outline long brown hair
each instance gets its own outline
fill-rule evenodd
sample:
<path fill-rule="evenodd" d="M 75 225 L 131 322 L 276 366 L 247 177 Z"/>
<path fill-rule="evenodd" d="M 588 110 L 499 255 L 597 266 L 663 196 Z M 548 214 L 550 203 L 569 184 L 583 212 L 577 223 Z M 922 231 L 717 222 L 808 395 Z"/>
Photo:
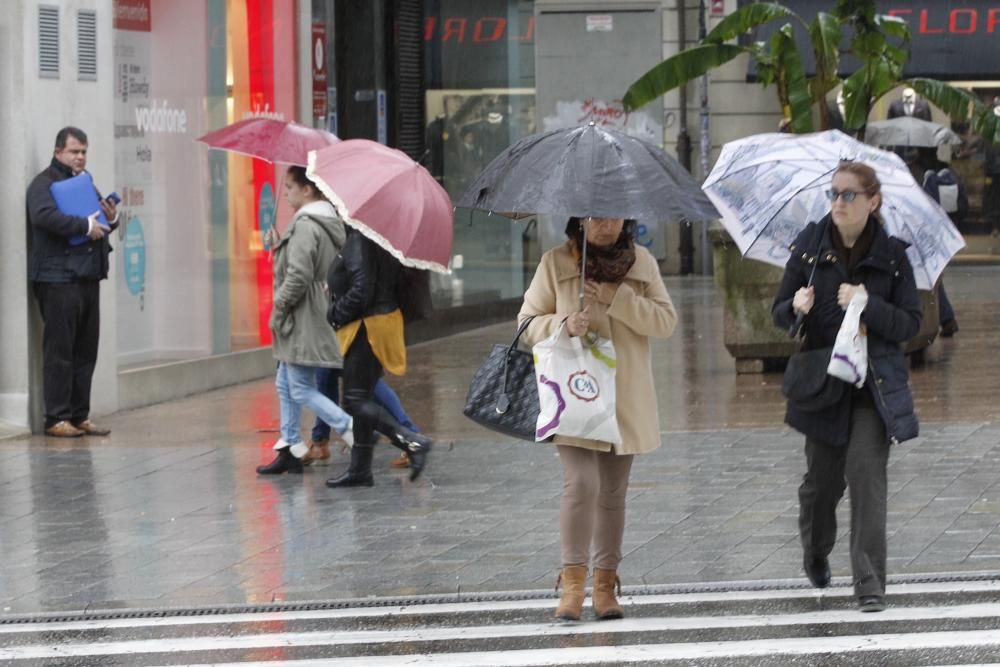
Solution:
<path fill-rule="evenodd" d="M 586 278 L 599 282 L 620 283 L 635 261 L 635 247 L 634 242 L 637 224 L 635 220 L 626 219 L 621 232 L 615 243 L 610 246 L 598 246 L 587 242 L 587 264 L 585 274 Z M 565 230 L 567 236 L 573 243 L 578 268 L 582 262 L 582 250 L 585 239 L 581 218 L 572 216 L 567 223 Z"/>
<path fill-rule="evenodd" d="M 848 173 L 854 175 L 859 181 L 866 195 L 871 198 L 879 194 L 879 202 L 872 214 L 881 221 L 880 211 L 883 201 L 881 195 L 881 183 L 874 169 L 870 166 L 864 163 L 847 160 L 842 160 L 839 164 L 833 175 L 834 176 L 838 173 Z"/>

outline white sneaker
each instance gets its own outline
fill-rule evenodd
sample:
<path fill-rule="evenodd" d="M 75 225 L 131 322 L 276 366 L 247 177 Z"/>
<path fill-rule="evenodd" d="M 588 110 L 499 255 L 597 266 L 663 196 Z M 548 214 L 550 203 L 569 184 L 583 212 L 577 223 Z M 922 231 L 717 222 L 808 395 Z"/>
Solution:
<path fill-rule="evenodd" d="M 340 433 L 340 437 L 348 447 L 353 447 L 354 443 L 353 428 L 353 419 L 351 419 L 348 424 L 346 430 Z"/>

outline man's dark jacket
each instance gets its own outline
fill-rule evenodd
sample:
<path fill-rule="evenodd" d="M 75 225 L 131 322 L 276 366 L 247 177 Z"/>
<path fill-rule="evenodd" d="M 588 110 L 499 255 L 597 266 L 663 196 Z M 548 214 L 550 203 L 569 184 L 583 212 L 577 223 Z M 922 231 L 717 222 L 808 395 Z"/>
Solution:
<path fill-rule="evenodd" d="M 810 223 L 799 235 L 790 247 L 791 255 L 772 307 L 774 323 L 787 331 L 796 319 L 791 305 L 795 292 L 807 285 L 814 263 L 818 262 L 813 280 L 815 291 L 814 306 L 804 321 L 804 350 L 833 346 L 846 311 L 837 303 L 837 294 L 841 283 L 864 284 L 868 294 L 868 302 L 860 320 L 867 327 L 869 365 L 865 385 L 885 425 L 889 442 L 901 442 L 917 436 L 918 428 L 909 381 L 908 363 L 903 352 L 903 344 L 919 332 L 922 312 L 912 268 L 906 254 L 908 244 L 888 234 L 878 222 L 868 255 L 859 261 L 851 275 L 835 250 L 831 238 L 833 223 L 829 214 L 818 223 Z M 860 398 L 849 390 L 839 403 L 822 412 L 802 412 L 788 404 L 785 422 L 812 439 L 841 447 L 849 442 L 851 403 Z"/>
<path fill-rule="evenodd" d="M 332 299 L 327 318 L 331 325 L 338 329 L 351 322 L 367 316 L 390 313 L 398 308 L 397 286 L 401 268 L 401 264 L 386 251 L 357 231 L 351 230 L 339 257 L 334 262 L 328 273 L 328 284 Z"/>
<path fill-rule="evenodd" d="M 86 218 L 64 214 L 57 207 L 50 190 L 52 183 L 73 177 L 71 168 L 53 159 L 49 166 L 35 177 L 27 190 L 27 215 L 32 234 L 29 279 L 34 282 L 51 283 L 67 283 L 79 281 L 99 280 L 107 278 L 111 246 L 107 235 L 99 241 L 88 241 L 77 246 L 68 244 L 71 238 L 88 234 L 89 223 Z"/>

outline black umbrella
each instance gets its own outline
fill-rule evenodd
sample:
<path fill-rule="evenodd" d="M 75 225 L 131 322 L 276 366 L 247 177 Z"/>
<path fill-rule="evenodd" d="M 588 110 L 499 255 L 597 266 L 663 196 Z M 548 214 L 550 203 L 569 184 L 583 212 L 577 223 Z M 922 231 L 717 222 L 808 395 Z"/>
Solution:
<path fill-rule="evenodd" d="M 694 179 L 679 163 L 658 147 L 627 134 L 591 123 L 585 126 L 551 131 L 529 136 L 508 148 L 491 161 L 457 201 L 456 206 L 490 211 L 510 215 L 545 214 L 556 216 L 623 218 L 644 221 L 692 222 L 720 218 L 719 213 Z"/>

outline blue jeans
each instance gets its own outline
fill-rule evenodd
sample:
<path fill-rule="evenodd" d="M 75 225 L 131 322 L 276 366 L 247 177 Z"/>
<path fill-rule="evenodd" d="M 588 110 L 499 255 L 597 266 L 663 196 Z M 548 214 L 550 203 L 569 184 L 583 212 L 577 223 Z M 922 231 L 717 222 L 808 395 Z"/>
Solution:
<path fill-rule="evenodd" d="M 415 432 L 420 432 L 417 427 L 405 411 L 398 396 L 381 378 L 376 385 L 374 398 L 375 402 L 383 407 L 403 426 Z M 319 368 L 317 372 L 317 388 L 328 398 L 339 405 L 339 381 L 342 375 L 342 369 L 335 369 Z M 316 422 L 312 430 L 312 441 L 328 440 L 330 436 L 330 426 L 317 414 Z"/>
<path fill-rule="evenodd" d="M 317 369 L 280 361 L 276 376 L 276 387 L 280 401 L 281 433 L 282 439 L 290 445 L 301 442 L 301 407 L 306 406 L 339 433 L 345 432 L 351 422 L 351 417 L 336 404 L 320 392 L 316 384 Z"/>

